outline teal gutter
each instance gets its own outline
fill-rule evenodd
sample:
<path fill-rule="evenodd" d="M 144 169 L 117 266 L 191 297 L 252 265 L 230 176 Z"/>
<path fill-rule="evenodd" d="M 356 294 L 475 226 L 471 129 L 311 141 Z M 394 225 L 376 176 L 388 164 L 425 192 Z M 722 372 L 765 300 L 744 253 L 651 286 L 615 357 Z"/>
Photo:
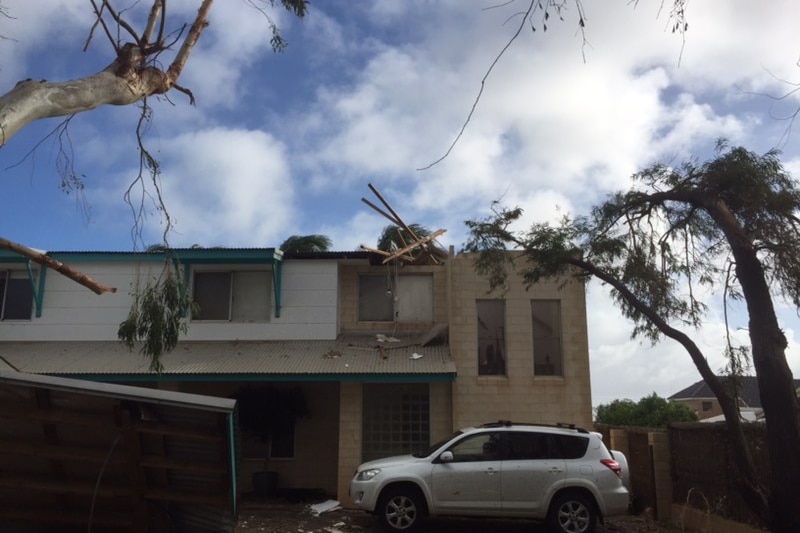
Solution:
<path fill-rule="evenodd" d="M 127 383 L 168 382 L 318 382 L 384 382 L 399 383 L 422 382 L 456 382 L 457 373 L 394 374 L 390 373 L 321 374 L 300 373 L 292 374 L 250 374 L 246 373 L 228 374 L 213 374 L 207 373 L 185 374 L 126 374 L 102 373 L 80 374 L 48 373 L 47 375 L 77 379 L 88 381 Z"/>

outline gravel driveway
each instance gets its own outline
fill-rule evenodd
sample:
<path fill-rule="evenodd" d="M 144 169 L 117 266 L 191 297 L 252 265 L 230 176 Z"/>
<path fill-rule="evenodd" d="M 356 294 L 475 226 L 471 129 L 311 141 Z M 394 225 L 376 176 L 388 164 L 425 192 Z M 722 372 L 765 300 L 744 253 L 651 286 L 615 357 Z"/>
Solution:
<path fill-rule="evenodd" d="M 342 509 L 325 512 L 317 516 L 311 512 L 309 504 L 255 501 L 245 501 L 241 508 L 236 533 L 385 533 L 375 517 L 362 511 Z M 544 526 L 523 520 L 457 519 L 427 519 L 420 531 L 426 533 L 548 533 Z M 677 529 L 664 527 L 645 517 L 626 516 L 615 518 L 598 528 L 598 533 L 674 533 Z"/>

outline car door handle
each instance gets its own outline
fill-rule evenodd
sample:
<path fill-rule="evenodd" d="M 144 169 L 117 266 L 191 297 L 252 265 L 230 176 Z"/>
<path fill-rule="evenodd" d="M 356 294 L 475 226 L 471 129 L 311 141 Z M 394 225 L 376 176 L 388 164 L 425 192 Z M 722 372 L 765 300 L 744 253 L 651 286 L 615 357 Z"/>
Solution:
<path fill-rule="evenodd" d="M 484 472 L 488 475 L 493 475 L 497 473 L 499 471 L 493 468 L 489 468 Z"/>
<path fill-rule="evenodd" d="M 564 471 L 563 468 L 557 467 L 551 467 L 548 471 L 551 473 L 561 473 Z"/>

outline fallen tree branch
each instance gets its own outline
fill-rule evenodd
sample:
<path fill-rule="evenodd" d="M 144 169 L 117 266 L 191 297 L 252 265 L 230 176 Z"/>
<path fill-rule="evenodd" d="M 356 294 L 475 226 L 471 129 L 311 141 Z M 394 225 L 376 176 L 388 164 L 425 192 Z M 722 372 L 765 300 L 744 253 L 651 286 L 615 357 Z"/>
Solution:
<path fill-rule="evenodd" d="M 115 293 L 117 289 L 102 284 L 85 274 L 70 267 L 59 261 L 54 259 L 46 254 L 0 237 L 0 247 L 9 250 L 34 262 L 54 270 L 80 284 L 88 288 L 99 295 L 108 292 Z"/>

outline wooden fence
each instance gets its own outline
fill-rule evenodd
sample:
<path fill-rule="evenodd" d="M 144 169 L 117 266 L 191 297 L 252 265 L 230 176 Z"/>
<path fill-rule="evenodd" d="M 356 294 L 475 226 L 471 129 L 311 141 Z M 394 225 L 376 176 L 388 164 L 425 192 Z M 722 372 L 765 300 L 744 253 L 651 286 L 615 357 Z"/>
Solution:
<path fill-rule="evenodd" d="M 650 509 L 658 520 L 670 520 L 673 504 L 682 504 L 701 512 L 758 528 L 765 527 L 744 503 L 738 488 L 737 471 L 733 463 L 725 423 L 676 423 L 665 429 L 600 426 L 596 427 L 610 448 L 622 451 L 628 458 L 633 496 L 632 505 L 635 513 Z M 760 481 L 767 487 L 769 482 L 769 471 L 765 429 L 762 424 L 749 424 L 744 428 Z"/>

